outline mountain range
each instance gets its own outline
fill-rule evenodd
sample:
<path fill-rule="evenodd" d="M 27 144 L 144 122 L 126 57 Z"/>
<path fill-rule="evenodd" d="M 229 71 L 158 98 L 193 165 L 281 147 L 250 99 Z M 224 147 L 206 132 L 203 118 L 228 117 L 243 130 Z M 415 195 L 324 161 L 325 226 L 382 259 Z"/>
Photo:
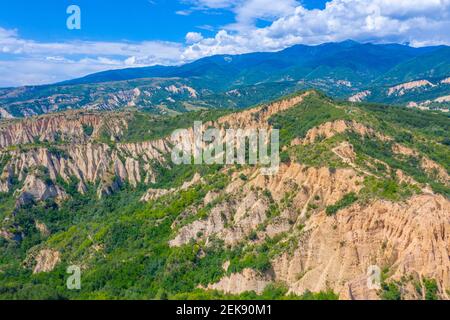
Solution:
<path fill-rule="evenodd" d="M 442 46 L 415 48 L 405 45 L 360 43 L 348 40 L 340 43 L 327 43 L 315 46 L 297 45 L 278 52 L 253 53 L 238 55 L 220 55 L 208 57 L 179 66 L 157 66 L 106 71 L 51 85 L 0 89 L 0 116 L 4 118 L 28 116 L 69 109 L 112 110 L 128 107 L 143 109 L 159 114 L 183 112 L 207 108 L 242 108 L 274 99 L 288 93 L 310 88 L 318 89 L 335 98 L 413 106 L 425 108 L 448 109 L 450 102 L 450 47 Z"/>

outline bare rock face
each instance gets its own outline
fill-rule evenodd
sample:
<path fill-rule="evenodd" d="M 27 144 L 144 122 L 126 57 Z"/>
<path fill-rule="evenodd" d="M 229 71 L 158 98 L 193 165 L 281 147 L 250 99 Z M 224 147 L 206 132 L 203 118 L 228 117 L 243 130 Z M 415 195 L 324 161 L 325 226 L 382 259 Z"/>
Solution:
<path fill-rule="evenodd" d="M 152 201 L 158 199 L 163 196 L 171 193 L 172 191 L 173 190 L 161 189 L 156 189 L 150 188 L 144 195 L 141 199 L 141 201 L 146 202 Z"/>
<path fill-rule="evenodd" d="M 213 290 L 217 290 L 222 291 L 229 294 L 239 294 L 246 291 L 255 291 L 258 295 L 262 293 L 267 285 L 272 282 L 272 278 L 269 275 L 261 274 L 254 270 L 250 269 L 245 269 L 241 272 L 232 274 L 223 278 L 219 282 L 212 284 L 208 285 L 206 289 Z"/>
<path fill-rule="evenodd" d="M 372 94 L 372 92 L 368 90 L 366 90 L 358 93 L 352 96 L 348 99 L 348 101 L 353 102 L 361 102 L 365 100 L 366 98 Z"/>
<path fill-rule="evenodd" d="M 226 242 L 224 243 L 234 245 L 241 241 L 267 219 L 267 213 L 269 206 L 268 201 L 262 197 L 258 197 L 255 193 L 251 192 L 238 204 L 234 211 L 235 211 L 231 227 L 226 228 L 218 235 Z"/>
<path fill-rule="evenodd" d="M 206 195 L 204 199 L 204 204 L 205 206 L 211 203 L 215 200 L 220 196 L 220 193 L 211 191 L 209 191 Z"/>
<path fill-rule="evenodd" d="M 302 294 L 308 290 L 314 292 L 331 289 L 343 299 L 379 299 L 379 290 L 367 287 L 368 268 L 375 265 L 381 269 L 388 268 L 388 281 L 400 281 L 411 276 L 413 280 L 402 285 L 403 297 L 407 299 L 420 298 L 412 281 L 419 284 L 424 278 L 437 279 L 440 297 L 447 298 L 450 285 L 450 201 L 444 197 L 432 193 L 417 195 L 403 202 L 394 202 L 382 200 L 372 200 L 367 203 L 358 203 L 341 210 L 334 216 L 329 217 L 324 212 L 325 207 L 334 203 L 350 192 L 359 193 L 364 177 L 352 169 L 338 169 L 332 172 L 327 168 L 310 168 L 297 164 L 281 165 L 278 175 L 268 177 L 262 176 L 257 173 L 246 172 L 249 180 L 244 182 L 234 176 L 226 192 L 236 194 L 240 189 L 245 196 L 237 201 L 237 205 L 227 204 L 221 208 L 232 208 L 231 212 L 219 215 L 216 211 L 212 211 L 208 218 L 202 221 L 196 221 L 179 230 L 178 236 L 171 243 L 174 247 L 198 239 L 198 231 L 204 237 L 214 234 L 230 245 L 245 241 L 245 236 L 237 230 L 248 217 L 253 224 L 243 224 L 247 233 L 251 230 L 256 230 L 258 225 L 264 222 L 266 206 L 257 209 L 262 196 L 252 196 L 252 190 L 259 188 L 268 190 L 276 202 L 280 203 L 287 193 L 294 191 L 289 211 L 269 223 L 261 234 L 261 238 L 287 232 L 297 236 L 297 248 L 292 252 L 285 252 L 272 260 L 273 274 L 258 275 L 249 271 L 224 277 L 218 282 L 207 287 L 233 293 L 262 289 L 269 282 L 280 281 L 286 284 L 293 293 Z M 321 200 L 313 202 L 318 205 L 318 211 L 306 220 L 305 210 L 315 197 Z M 354 156 L 351 147 L 343 143 L 338 152 L 350 159 Z M 306 225 L 298 235 L 293 231 L 300 221 Z M 294 224 L 287 222 L 287 218 L 297 220 Z M 401 179 L 411 181 L 404 174 Z"/>
<path fill-rule="evenodd" d="M 449 185 L 450 183 L 450 177 L 445 169 L 440 165 L 432 160 L 425 157 L 422 157 L 421 166 L 427 173 L 436 177 L 436 179 L 442 182 L 447 185 Z"/>
<path fill-rule="evenodd" d="M 173 247 L 183 245 L 188 243 L 192 239 L 204 238 L 217 233 L 225 229 L 226 222 L 231 216 L 231 212 L 229 206 L 222 204 L 214 208 L 206 220 L 198 220 L 188 225 L 183 227 L 179 230 L 177 235 L 174 239 L 169 242 L 169 245 Z"/>
<path fill-rule="evenodd" d="M 289 109 L 294 107 L 303 101 L 304 98 L 312 93 L 306 92 L 305 94 L 288 99 L 277 102 L 264 106 L 258 107 L 229 115 L 223 117 L 218 120 L 218 124 L 236 128 L 244 128 L 248 129 L 255 128 L 259 128 L 259 129 L 268 127 L 268 121 L 271 116 L 275 114 Z"/>
<path fill-rule="evenodd" d="M 14 236 L 15 235 L 5 230 L 1 229 L 0 230 L 0 237 L 5 238 L 3 239 L 9 240 L 13 239 Z"/>
<path fill-rule="evenodd" d="M 304 139 L 294 139 L 291 144 L 292 146 L 299 145 L 305 145 L 314 143 L 319 137 L 327 139 L 331 138 L 336 135 L 341 133 L 348 132 L 353 132 L 358 134 L 362 136 L 373 136 L 383 141 L 387 141 L 391 139 L 362 124 L 355 121 L 337 120 L 336 121 L 324 123 L 319 126 L 313 128 L 308 131 Z"/>
<path fill-rule="evenodd" d="M 121 136 L 127 127 L 127 122 L 132 115 L 128 113 L 118 113 L 104 114 L 92 112 L 79 111 L 53 115 L 46 115 L 34 118 L 4 122 L 0 123 L 0 159 L 4 165 L 0 177 L 0 192 L 11 192 L 11 181 L 15 178 L 26 185 L 20 194 L 19 203 L 25 204 L 32 200 L 41 201 L 50 198 L 64 199 L 64 192 L 61 186 L 57 186 L 57 180 L 61 178 L 66 182 L 70 182 L 73 177 L 79 180 L 77 190 L 81 193 L 86 193 L 88 184 L 100 184 L 98 191 L 99 197 L 113 193 L 125 182 L 135 187 L 140 183 L 148 183 L 155 182 L 155 175 L 152 169 L 152 164 L 165 161 L 164 156 L 170 149 L 168 139 L 163 139 L 138 143 L 117 144 L 115 148 L 103 143 L 99 143 L 94 139 L 106 132 L 114 139 Z M 34 178 L 28 178 L 28 173 L 39 167 L 44 167 L 48 172 L 49 179 L 54 183 L 45 186 Z M 65 142 L 54 148 L 37 147 L 33 145 L 42 142 Z M 29 145 L 33 147 L 23 149 L 14 147 L 18 145 Z"/>
<path fill-rule="evenodd" d="M 330 205 L 341 199 L 346 194 L 352 192 L 357 192 L 362 188 L 363 177 L 359 176 L 355 170 L 351 169 L 337 169 L 333 171 L 325 167 L 321 168 L 308 167 L 297 163 L 293 163 L 289 165 L 281 165 L 278 175 L 270 176 L 268 180 L 266 176 L 258 175 L 249 183 L 249 187 L 253 186 L 269 190 L 276 201 L 281 201 L 286 194 L 293 191 L 293 187 L 297 186 L 298 190 L 294 192 L 293 203 L 294 207 L 301 208 L 311 200 L 311 198 L 317 195 L 324 201 L 324 205 Z"/>
<path fill-rule="evenodd" d="M 50 235 L 50 231 L 47 226 L 43 223 L 36 220 L 35 222 L 35 226 L 38 231 L 39 231 L 42 236 L 46 237 Z"/>
<path fill-rule="evenodd" d="M 3 170 L 3 171 L 0 176 L 0 192 L 7 193 L 11 190 L 11 180 L 13 176 L 13 172 L 10 166 L 7 165 Z"/>
<path fill-rule="evenodd" d="M 267 226 L 267 234 L 271 236 L 287 231 L 293 226 L 291 221 L 304 218 L 308 205 L 315 196 L 321 196 L 323 206 L 333 204 L 349 192 L 355 192 L 360 191 L 363 179 L 353 169 L 338 169 L 333 173 L 327 168 L 308 168 L 298 164 L 292 164 L 288 166 L 282 165 L 277 175 L 268 177 L 258 174 L 256 170 L 254 176 L 250 174 L 250 181 L 246 183 L 239 179 L 239 174 L 235 175 L 232 182 L 224 192 L 233 195 L 233 201 L 226 200 L 213 208 L 206 219 L 195 221 L 181 228 L 174 239 L 170 241 L 170 246 L 180 246 L 188 243 L 192 240 L 205 239 L 213 235 L 224 240 L 225 244 L 234 245 L 243 240 L 267 220 L 267 213 L 269 209 L 269 200 L 260 193 L 255 192 L 256 189 L 268 190 L 275 201 L 281 202 L 287 193 L 292 193 L 292 207 L 290 211 L 294 211 L 292 217 L 289 212 L 279 220 Z M 242 187 L 242 195 L 238 193 Z"/>
<path fill-rule="evenodd" d="M 22 189 L 18 191 L 19 195 L 17 199 L 17 206 L 24 206 L 34 201 L 36 202 L 43 201 L 50 199 L 54 199 L 58 201 L 61 201 L 67 198 L 66 193 L 59 187 L 55 185 L 51 184 L 49 185 L 40 179 L 33 175 L 28 175 L 25 180 L 24 185 Z"/>
<path fill-rule="evenodd" d="M 178 188 L 166 189 L 155 189 L 151 188 L 142 196 L 141 201 L 143 202 L 147 202 L 158 199 L 159 198 L 168 194 L 172 194 L 179 191 L 186 190 L 196 184 L 202 183 L 202 179 L 200 175 L 196 173 L 193 178 L 189 181 L 184 182 L 182 186 Z"/>
<path fill-rule="evenodd" d="M 0 119 L 13 119 L 14 117 L 7 111 L 3 108 L 0 108 Z"/>
<path fill-rule="evenodd" d="M 35 258 L 36 264 L 33 270 L 34 275 L 35 274 L 43 272 L 49 272 L 53 270 L 60 261 L 60 254 L 58 251 L 47 249 L 46 249 L 39 251 L 39 252 Z"/>
<path fill-rule="evenodd" d="M 33 143 L 38 141 L 41 142 L 45 141 L 52 142 L 59 140 L 78 143 L 85 142 L 92 136 L 98 136 L 102 127 L 107 126 L 112 133 L 119 135 L 126 126 L 126 117 L 104 117 L 97 113 L 75 112 L 67 112 L 67 113 L 56 115 L 47 115 L 33 118 L 14 121 L 0 127 L 0 148 L 4 148 L 10 146 Z M 85 131 L 88 126 L 92 131 L 91 136 L 88 136 Z"/>
<path fill-rule="evenodd" d="M 108 194 L 118 189 L 121 182 L 129 182 L 133 187 L 142 182 L 148 183 L 154 181 L 155 177 L 151 167 L 152 161 L 160 162 L 164 161 L 163 155 L 169 150 L 167 142 L 160 140 L 150 142 L 118 145 L 115 150 L 105 144 L 95 144 L 91 143 L 70 145 L 61 156 L 44 148 L 31 149 L 25 152 L 12 151 L 7 154 L 10 158 L 0 178 L 0 192 L 8 192 L 11 186 L 10 181 L 14 175 L 20 181 L 24 181 L 27 177 L 27 173 L 37 167 L 45 167 L 51 180 L 55 183 L 59 176 L 67 182 L 73 177 L 79 180 L 78 191 L 85 194 L 87 184 L 102 182 L 99 195 Z"/>
<path fill-rule="evenodd" d="M 379 200 L 364 207 L 356 205 L 342 211 L 335 217 L 328 217 L 324 214 L 316 215 L 307 223 L 306 234 L 300 241 L 299 249 L 291 256 L 285 254 L 273 261 L 273 266 L 277 280 L 283 281 L 289 285 L 291 291 L 299 294 L 307 290 L 318 291 L 330 288 L 340 293 L 341 298 L 364 298 L 373 295 L 368 293 L 357 295 L 362 290 L 356 289 L 358 280 L 365 277 L 368 267 L 375 264 L 381 268 L 389 267 L 391 279 L 398 280 L 405 275 L 437 279 L 440 295 L 448 298 L 446 293 L 450 285 L 450 215 L 450 202 L 442 196 L 428 195 L 419 195 L 410 199 L 405 203 L 395 203 Z"/>
<path fill-rule="evenodd" d="M 389 88 L 388 92 L 388 96 L 390 96 L 394 94 L 396 94 L 400 96 L 404 95 L 407 91 L 417 88 L 425 86 L 436 86 L 427 80 L 417 80 L 419 81 L 414 81 L 402 84 Z"/>

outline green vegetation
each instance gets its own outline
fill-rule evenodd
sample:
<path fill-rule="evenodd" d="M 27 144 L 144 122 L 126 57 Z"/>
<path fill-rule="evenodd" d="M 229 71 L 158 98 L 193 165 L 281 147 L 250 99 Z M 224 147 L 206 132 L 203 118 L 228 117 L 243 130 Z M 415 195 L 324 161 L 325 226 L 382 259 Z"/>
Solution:
<path fill-rule="evenodd" d="M 119 138 L 120 142 L 139 142 L 160 139 L 171 135 L 174 130 L 193 127 L 195 121 L 200 121 L 205 124 L 231 112 L 230 110 L 207 110 L 203 111 L 192 112 L 171 116 L 156 116 L 153 114 L 145 112 L 134 112 L 127 129 L 122 137 Z M 104 135 L 101 140 L 109 141 L 109 135 Z"/>
<path fill-rule="evenodd" d="M 345 208 L 349 206 L 358 200 L 358 198 L 354 192 L 352 192 L 347 194 L 340 200 L 335 204 L 327 207 L 326 210 L 326 214 L 330 216 L 335 214 L 340 210 Z"/>
<path fill-rule="evenodd" d="M 367 198 L 380 198 L 393 201 L 399 201 L 411 197 L 413 194 L 420 193 L 420 189 L 416 186 L 410 185 L 405 183 L 399 184 L 396 180 L 392 179 L 379 179 L 372 176 L 367 176 L 364 181 L 364 187 L 361 191 L 360 196 Z"/>
<path fill-rule="evenodd" d="M 383 300 L 400 300 L 402 299 L 400 287 L 401 287 L 401 283 L 400 283 L 396 281 L 390 281 L 388 282 L 386 281 L 388 277 L 389 272 L 389 268 L 385 268 L 382 270 L 381 277 L 381 295 L 380 295 Z"/>
<path fill-rule="evenodd" d="M 221 300 L 338 300 L 339 296 L 330 290 L 316 293 L 308 292 L 304 293 L 303 295 L 287 294 L 287 289 L 284 285 L 275 283 L 275 284 L 268 284 L 260 296 L 253 291 L 249 292 L 245 292 L 239 295 L 224 294 L 224 293 L 217 291 L 208 291 L 197 289 L 190 293 L 180 294 L 173 296 L 174 299 L 187 300 L 206 300 L 210 299 Z"/>
<path fill-rule="evenodd" d="M 318 167 L 326 167 L 339 168 L 348 167 L 332 150 L 338 143 L 344 140 L 344 135 L 339 135 L 332 138 L 316 142 L 316 143 L 304 145 L 299 145 L 292 148 L 291 152 L 293 159 L 299 163 L 309 166 Z"/>
<path fill-rule="evenodd" d="M 381 298 L 384 300 L 401 300 L 401 294 L 400 289 L 398 284 L 394 282 L 389 282 L 391 283 L 383 283 L 382 286 L 382 291 Z"/>
<path fill-rule="evenodd" d="M 97 200 L 95 186 L 88 186 L 88 193 L 84 195 L 74 193 L 72 198 L 59 207 L 51 201 L 16 211 L 15 222 L 24 236 L 22 243 L 1 240 L 0 267 L 6 276 L 1 279 L 0 298 L 5 299 L 153 299 L 196 298 L 213 299 L 219 296 L 225 299 L 232 296 L 196 289 L 198 285 L 206 285 L 219 280 L 225 273 L 222 266 L 225 261 L 231 262 L 228 272 L 238 272 L 245 268 L 251 268 L 261 272 L 270 269 L 270 257 L 284 250 L 277 244 L 283 238 L 268 239 L 262 246 L 227 248 L 218 240 L 210 239 L 210 245 L 194 244 L 173 248 L 169 247 L 168 241 L 173 238 L 176 231 L 170 227 L 184 210 L 190 206 L 199 207 L 208 191 L 222 190 L 229 176 L 217 172 L 217 168 L 208 173 L 204 171 L 206 183 L 172 195 L 168 195 L 150 203 L 141 203 L 137 192 L 128 186 L 123 186 L 121 191 L 109 197 Z M 30 253 L 39 248 L 51 248 L 62 252 L 62 261 L 53 272 L 33 275 L 30 269 L 20 266 Z M 233 298 L 264 299 L 272 298 L 335 299 L 336 295 L 330 292 L 301 296 L 285 296 L 286 291 L 276 287 L 269 287 L 261 296 L 249 292 Z M 70 291 L 65 288 L 66 275 L 65 270 L 69 263 L 87 266 L 82 272 L 82 291 Z M 34 218 L 44 223 L 52 233 L 46 238 L 35 229 Z M 172 183 L 164 182 L 165 187 L 175 187 L 178 179 L 172 179 Z M 193 173 L 189 167 L 186 172 L 178 171 L 184 177 Z M 75 184 L 77 179 L 72 179 L 66 186 Z"/>
<path fill-rule="evenodd" d="M 392 151 L 393 143 L 389 141 L 382 141 L 374 137 L 363 138 L 354 133 L 348 134 L 350 143 L 352 144 L 358 157 L 357 161 L 362 167 L 367 167 L 367 163 L 373 162 L 372 159 L 377 159 L 385 163 L 395 172 L 395 170 L 400 169 L 408 175 L 414 178 L 417 182 L 430 184 L 434 191 L 440 193 L 450 196 L 450 187 L 441 182 L 421 168 L 420 158 L 413 156 L 397 155 Z M 444 166 L 448 160 L 443 162 L 437 162 Z M 368 169 L 372 170 L 374 169 L 369 167 Z"/>
<path fill-rule="evenodd" d="M 83 124 L 82 128 L 85 135 L 89 137 L 92 135 L 94 129 L 93 126 L 89 125 Z"/>
<path fill-rule="evenodd" d="M 346 119 L 350 118 L 343 108 L 336 107 L 330 100 L 319 93 L 313 93 L 313 94 L 305 98 L 303 102 L 297 106 L 286 111 L 276 114 L 269 119 L 269 123 L 275 128 L 280 130 L 280 142 L 282 146 L 288 145 L 294 138 L 303 138 L 309 130 L 325 122 L 333 121 L 339 119 Z"/>
<path fill-rule="evenodd" d="M 425 279 L 427 278 L 423 279 L 423 280 L 425 291 L 425 300 L 438 300 L 438 295 L 437 297 L 438 289 L 437 283 L 435 279 Z"/>
<path fill-rule="evenodd" d="M 181 228 L 196 220 L 207 219 L 214 205 L 234 199 L 222 194 L 209 205 L 204 205 L 204 196 L 210 192 L 219 192 L 229 184 L 231 173 L 224 170 L 224 166 L 185 165 L 168 167 L 154 163 L 152 168 L 157 177 L 156 183 L 134 187 L 123 183 L 118 193 L 97 199 L 98 184 L 88 185 L 86 195 L 77 192 L 78 179 L 71 176 L 67 182 L 60 177 L 55 181 L 71 198 L 60 204 L 50 200 L 16 209 L 14 192 L 7 194 L 0 193 L 0 216 L 2 229 L 21 237 L 23 241 L 0 240 L 0 299 L 280 299 L 299 299 L 318 300 L 339 298 L 331 291 L 312 293 L 308 292 L 301 296 L 288 295 L 285 287 L 278 283 L 269 285 L 260 296 L 251 291 L 236 296 L 198 288 L 218 280 L 228 274 L 250 268 L 259 272 L 270 272 L 272 259 L 284 253 L 290 254 L 296 249 L 305 225 L 299 224 L 288 233 L 282 233 L 272 238 L 260 236 L 268 223 L 280 218 L 281 212 L 292 207 L 301 186 L 291 186 L 278 204 L 267 189 L 260 192 L 268 201 L 267 220 L 246 236 L 245 241 L 235 246 L 228 246 L 212 236 L 207 239 L 200 233 L 197 240 L 180 247 L 170 247 L 169 243 Z M 450 196 L 450 187 L 435 174 L 421 168 L 422 157 L 427 156 L 449 171 L 448 116 L 376 105 L 354 105 L 333 102 L 319 93 L 314 93 L 301 104 L 271 117 L 270 123 L 281 130 L 282 145 L 287 147 L 282 153 L 283 162 L 296 161 L 306 166 L 329 168 L 332 175 L 340 168 L 347 168 L 354 164 L 344 163 L 332 150 L 345 140 L 353 146 L 356 157 L 354 163 L 365 177 L 360 193 L 351 192 L 325 210 L 327 215 L 334 215 L 358 201 L 363 204 L 365 200 L 377 198 L 393 201 L 401 201 L 421 192 L 418 186 L 399 182 L 395 170 L 400 170 L 421 184 L 430 184 L 434 191 Z M 127 129 L 122 137 L 117 137 L 117 142 L 135 142 L 163 138 L 175 129 L 191 127 L 195 119 L 205 122 L 216 119 L 229 111 L 197 111 L 181 115 L 157 116 L 143 112 L 133 112 Z M 294 138 L 304 138 L 308 130 L 326 122 L 340 120 L 355 120 L 376 131 L 392 137 L 393 141 L 370 134 L 366 136 L 350 131 L 337 134 L 332 138 L 319 137 L 311 144 L 289 147 Z M 61 263 L 52 272 L 33 275 L 31 254 L 43 248 L 51 248 L 61 252 Z M 193 178 L 198 172 L 206 182 L 146 203 L 139 202 L 147 188 L 176 188 Z M 65 288 L 66 268 L 70 264 L 83 265 L 82 290 L 70 291 Z M 59 139 L 56 143 L 40 142 L 14 148 L 20 150 L 43 146 L 59 158 L 67 158 L 63 140 Z M 401 299 L 401 283 L 382 282 L 382 298 L 394 300 Z M 436 280 L 423 279 L 426 299 L 435 299 L 439 296 Z M 418 150 L 419 155 L 403 155 L 392 152 L 395 142 Z M 308 216 L 323 209 L 323 199 L 317 194 L 308 207 Z M 35 174 L 48 184 L 53 184 L 45 167 L 32 168 Z M 41 234 L 36 226 L 36 220 L 45 224 L 51 235 Z M 5 152 L 0 159 L 1 170 L 11 158 Z M 112 144 L 109 133 L 105 130 L 99 140 Z M 84 135 L 91 136 L 94 128 L 83 125 Z M 239 178 L 248 182 L 249 176 L 240 173 Z M 226 261 L 231 262 L 226 272 L 222 267 Z M 12 180 L 15 190 L 19 184 Z"/>

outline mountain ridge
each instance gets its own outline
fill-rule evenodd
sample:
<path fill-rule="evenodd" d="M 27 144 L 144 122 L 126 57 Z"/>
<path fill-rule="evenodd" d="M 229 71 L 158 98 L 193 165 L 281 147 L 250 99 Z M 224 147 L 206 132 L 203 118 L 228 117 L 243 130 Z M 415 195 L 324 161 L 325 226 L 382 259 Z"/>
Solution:
<path fill-rule="evenodd" d="M 415 57 L 424 53 L 428 53 L 446 46 L 441 46 L 417 48 L 396 44 L 376 45 L 369 43 L 363 44 L 349 40 L 344 42 L 334 43 L 326 43 L 314 46 L 302 45 L 297 45 L 275 52 L 260 52 L 234 55 L 224 54 L 207 57 L 185 64 L 178 66 L 160 66 L 137 68 L 131 68 L 116 70 L 112 70 L 93 74 L 80 78 L 66 81 L 57 84 L 77 84 L 102 82 L 108 79 L 108 75 L 127 73 L 138 72 L 137 76 L 133 75 L 118 77 L 113 80 L 129 80 L 137 78 L 170 77 L 184 77 L 190 68 L 200 65 L 204 71 L 205 68 L 204 64 L 211 63 L 229 66 L 236 60 L 239 62 L 236 67 L 242 67 L 241 64 L 248 65 L 252 65 L 270 61 L 272 59 L 288 60 L 287 66 L 292 66 L 293 62 L 290 59 L 296 60 L 301 59 L 311 60 L 315 59 L 315 54 L 331 54 L 331 51 L 340 52 L 351 49 L 357 48 L 372 49 L 379 52 L 384 48 L 393 49 L 395 46 L 396 50 L 389 50 L 393 54 L 400 50 L 404 60 Z M 307 55 L 301 58 L 301 54 Z M 343 61 L 349 61 L 344 57 Z M 320 63 L 314 62 L 315 66 Z M 231 61 L 226 60 L 231 57 Z M 102 76 L 107 76 L 103 80 Z"/>
<path fill-rule="evenodd" d="M 444 83 L 439 89 L 414 91 L 412 95 L 392 96 L 387 94 L 390 87 L 411 81 L 422 80 L 438 82 L 450 76 L 450 48 L 443 46 L 416 48 L 395 44 L 362 44 L 352 41 L 338 43 L 330 43 L 314 46 L 297 45 L 278 52 L 252 53 L 237 55 L 220 55 L 203 58 L 180 66 L 159 66 L 106 71 L 52 85 L 0 89 L 0 114 L 2 118 L 27 116 L 70 109 L 112 110 L 133 107 L 147 110 L 157 114 L 185 112 L 193 108 L 224 108 L 245 107 L 274 99 L 285 94 L 305 89 L 318 89 L 335 98 L 346 99 L 366 90 L 376 92 L 367 96 L 365 101 L 404 105 L 430 105 L 429 101 L 433 101 L 433 108 L 444 109 L 448 106 L 441 102 L 449 93 L 449 88 Z"/>

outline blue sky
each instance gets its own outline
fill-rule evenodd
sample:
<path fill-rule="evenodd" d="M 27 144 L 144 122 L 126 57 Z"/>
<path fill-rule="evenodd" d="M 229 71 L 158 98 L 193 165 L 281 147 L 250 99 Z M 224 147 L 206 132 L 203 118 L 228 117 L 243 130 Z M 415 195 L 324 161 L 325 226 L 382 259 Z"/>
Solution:
<path fill-rule="evenodd" d="M 0 87 L 48 83 L 81 76 L 90 73 L 114 68 L 135 67 L 158 64 L 180 64 L 213 54 L 229 53 L 234 54 L 258 51 L 275 51 L 298 43 L 311 44 L 352 39 L 367 42 L 409 42 L 416 46 L 450 43 L 450 0 L 328 0 L 264 0 L 114 0 L 42 0 L 38 1 L 20 0 L 2 0 L 0 4 Z M 66 8 L 73 3 L 81 8 L 81 30 L 68 30 L 66 26 Z"/>
<path fill-rule="evenodd" d="M 73 39 L 100 40 L 106 41 L 127 39 L 133 41 L 154 40 L 183 41 L 187 32 L 192 31 L 202 32 L 207 36 L 214 36 L 214 32 L 224 26 L 234 22 L 234 14 L 229 10 L 195 7 L 195 1 L 155 0 L 131 0 L 127 1 L 113 0 L 41 0 L 37 1 L 21 0 L 2 0 L 0 7 L 0 26 L 9 29 L 19 29 L 21 36 L 25 38 L 46 41 L 60 41 Z M 82 10 L 83 29 L 78 32 L 69 31 L 65 26 L 67 16 L 66 9 L 71 4 L 79 5 Z M 323 8 L 327 0 L 306 0 L 301 2 L 306 8 Z"/>

